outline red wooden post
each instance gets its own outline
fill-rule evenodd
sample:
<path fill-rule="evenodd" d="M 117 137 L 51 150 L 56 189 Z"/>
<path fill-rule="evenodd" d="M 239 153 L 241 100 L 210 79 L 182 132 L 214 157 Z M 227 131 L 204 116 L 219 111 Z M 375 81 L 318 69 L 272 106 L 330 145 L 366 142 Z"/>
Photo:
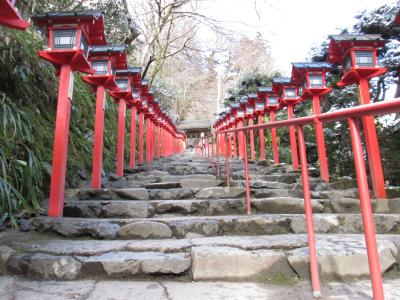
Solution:
<path fill-rule="evenodd" d="M 311 200 L 310 195 L 310 190 L 307 159 L 306 152 L 305 140 L 303 127 L 299 126 L 297 129 L 299 146 L 299 151 L 301 163 L 302 181 L 305 212 L 307 233 L 308 239 L 308 243 L 310 262 L 311 279 L 312 283 L 313 295 L 315 297 L 320 297 L 321 295 L 319 276 L 318 265 L 316 251 L 314 231 L 313 217 Z"/>
<path fill-rule="evenodd" d="M 289 129 L 290 146 L 291 150 L 292 162 L 293 169 L 297 170 L 299 167 L 298 158 L 298 154 L 296 138 L 296 130 L 294 126 L 290 126 Z M 288 119 L 293 119 L 294 117 L 294 105 L 289 103 L 287 107 L 288 111 Z"/>
<path fill-rule="evenodd" d="M 320 175 L 322 180 L 326 182 L 329 182 L 329 174 L 328 163 L 326 153 L 326 152 L 323 123 L 315 123 L 314 125 L 316 141 L 319 161 L 320 169 L 321 174 Z M 321 114 L 320 103 L 320 99 L 318 95 L 313 95 L 313 109 L 314 115 L 319 115 Z"/>
<path fill-rule="evenodd" d="M 131 111 L 131 125 L 130 144 L 130 160 L 129 167 L 132 169 L 134 169 L 136 164 L 136 120 L 137 110 L 135 106 L 132 106 Z"/>
<path fill-rule="evenodd" d="M 144 158 L 143 152 L 144 148 L 144 112 L 140 111 L 139 116 L 139 164 L 143 166 Z"/>
<path fill-rule="evenodd" d="M 251 209 L 250 190 L 249 173 L 248 166 L 248 162 L 247 143 L 247 134 L 246 132 L 242 132 L 243 142 L 243 146 L 245 170 L 245 177 L 246 197 L 246 210 L 247 214 L 251 214 Z"/>
<path fill-rule="evenodd" d="M 266 159 L 265 148 L 265 144 L 264 129 L 259 129 L 259 136 L 260 154 L 260 160 L 264 160 Z M 262 124 L 263 122 L 263 117 L 264 116 L 260 115 L 258 117 L 258 124 Z"/>
<path fill-rule="evenodd" d="M 226 145 L 227 143 L 226 147 L 225 164 L 226 164 L 225 169 L 226 167 L 226 183 L 228 188 L 230 187 L 230 183 L 229 166 L 229 150 L 228 143 L 229 139 L 227 134 L 223 134 L 225 135 Z"/>
<path fill-rule="evenodd" d="M 151 160 L 151 144 L 150 146 L 151 140 L 151 121 L 149 117 L 147 117 L 146 120 L 146 162 L 150 162 Z"/>
<path fill-rule="evenodd" d="M 360 136 L 360 132 L 356 120 L 352 118 L 348 119 L 352 145 L 358 187 L 362 217 L 367 249 L 370 272 L 370 276 L 373 292 L 374 300 L 384 300 L 384 295 L 382 283 L 381 269 L 377 247 L 375 232 L 375 227 L 370 200 L 366 170 L 362 145 Z"/>
<path fill-rule="evenodd" d="M 272 148 L 273 154 L 274 164 L 279 164 L 279 153 L 277 141 L 277 130 L 276 128 L 272 128 L 271 131 L 272 144 Z M 270 120 L 271 122 L 275 122 L 275 111 L 270 111 Z"/>
<path fill-rule="evenodd" d="M 252 130 L 250 130 L 250 149 L 251 159 L 254 160 L 255 160 L 255 153 L 254 136 L 254 131 Z M 254 123 L 252 118 L 249 118 L 249 126 L 252 126 Z"/>
<path fill-rule="evenodd" d="M 244 140 L 243 135 L 243 131 L 239 131 L 238 134 L 239 153 L 239 157 L 243 159 L 244 157 L 244 148 L 243 144 Z M 242 128 L 243 126 L 243 121 L 239 121 L 237 127 L 238 128 Z"/>
<path fill-rule="evenodd" d="M 117 152 L 117 176 L 123 176 L 124 164 L 124 154 L 125 132 L 125 123 L 126 107 L 126 103 L 124 99 L 119 99 L 119 104 L 118 125 L 118 131 Z"/>
<path fill-rule="evenodd" d="M 221 153 L 222 152 L 217 152 L 217 175 L 219 178 L 220 174 L 220 168 L 219 157 Z M 221 136 L 222 138 L 221 134 L 218 134 L 217 132 L 217 142 L 218 144 L 217 149 L 220 149 L 221 145 Z"/>
<path fill-rule="evenodd" d="M 374 194 L 377 199 L 386 199 L 387 197 L 385 187 L 384 176 L 381 162 L 381 158 L 378 139 L 375 124 L 375 120 L 373 116 L 363 116 L 362 119 L 363 126 L 366 145 L 371 176 L 372 186 Z M 361 104 L 367 104 L 371 103 L 370 95 L 369 90 L 369 80 L 362 78 L 364 79 L 360 79 L 359 86 L 360 100 Z"/>
<path fill-rule="evenodd" d="M 233 146 L 233 151 L 234 152 L 230 154 L 232 155 L 233 154 L 233 159 L 234 158 L 236 159 L 238 155 L 237 150 L 237 142 L 236 133 L 235 131 L 232 135 L 232 142 L 231 149 L 232 149 Z M 233 125 L 232 128 L 234 128 L 237 126 Z M 232 151 L 230 151 L 231 153 Z"/>
<path fill-rule="evenodd" d="M 73 73 L 70 65 L 62 65 L 60 69 L 60 76 L 58 94 L 58 99 L 55 130 L 54 138 L 53 153 L 52 172 L 50 188 L 50 197 L 48 215 L 51 217 L 61 217 L 63 213 L 65 186 L 65 180 L 67 159 L 70 118 L 72 94 L 69 94 L 69 88 L 73 83 Z"/>
<path fill-rule="evenodd" d="M 101 176 L 102 168 L 103 146 L 104 124 L 104 116 L 105 94 L 105 87 L 101 85 L 97 87 L 96 94 L 96 109 L 95 118 L 94 139 L 93 152 L 92 175 L 92 188 L 97 189 L 101 189 Z"/>

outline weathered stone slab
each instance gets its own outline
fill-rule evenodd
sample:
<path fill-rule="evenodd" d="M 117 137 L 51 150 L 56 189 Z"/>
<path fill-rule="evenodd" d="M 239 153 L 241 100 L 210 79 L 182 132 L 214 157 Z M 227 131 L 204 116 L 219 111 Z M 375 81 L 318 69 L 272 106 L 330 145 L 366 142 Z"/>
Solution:
<path fill-rule="evenodd" d="M 203 189 L 196 193 L 195 197 L 199 199 L 220 199 L 233 198 L 237 198 L 245 196 L 245 188 L 239 187 L 233 187 L 229 188 L 225 187 L 210 187 L 212 188 L 207 188 Z"/>
<path fill-rule="evenodd" d="M 137 201 L 131 202 L 133 201 L 112 201 L 107 204 L 103 205 L 101 213 L 102 217 L 111 218 L 146 218 L 154 214 L 153 207 L 147 202 Z"/>
<path fill-rule="evenodd" d="M 172 200 L 166 200 L 162 201 L 157 201 L 153 202 L 155 212 L 158 214 L 173 213 L 177 213 L 186 215 L 196 213 L 196 212 L 205 213 L 209 205 L 208 200 L 178 200 L 180 201 Z"/>
<path fill-rule="evenodd" d="M 127 188 L 123 189 L 119 189 L 115 190 L 114 191 L 115 194 L 123 199 L 134 200 L 147 200 L 149 199 L 149 195 L 146 189 L 142 188 Z"/>
<path fill-rule="evenodd" d="M 317 240 L 316 249 L 317 247 L 317 257 L 321 279 L 345 281 L 368 278 L 370 273 L 369 269 L 368 258 L 365 245 L 364 238 L 360 235 L 358 239 L 353 236 L 349 237 L 343 236 L 339 239 L 331 239 L 328 237 L 321 240 Z M 294 269 L 301 279 L 309 278 L 309 260 L 308 247 L 293 250 L 288 252 L 288 260 L 290 264 Z M 389 270 L 393 265 L 397 264 L 396 257 L 398 254 L 398 250 L 392 242 L 381 240 L 378 244 L 378 250 L 381 264 L 382 274 Z"/>
<path fill-rule="evenodd" d="M 292 189 L 267 189 L 261 188 L 263 189 L 253 189 L 252 191 L 252 195 L 256 198 L 261 198 L 280 197 L 287 197 L 302 198 L 303 196 L 303 192 L 302 190 Z"/>
<path fill-rule="evenodd" d="M 142 238 L 146 239 L 151 238 L 159 238 L 157 239 L 165 238 L 169 238 L 172 236 L 172 232 L 170 228 L 163 223 L 146 221 L 140 221 L 125 225 L 120 228 L 118 232 L 118 236 L 124 239 L 138 238 Z"/>
<path fill-rule="evenodd" d="M 108 239 L 114 239 L 120 226 L 116 224 L 110 222 L 93 220 L 89 219 L 84 219 L 52 218 L 38 217 L 40 218 L 33 218 L 31 222 L 34 229 L 40 232 L 51 232 L 59 234 L 66 237 L 71 237 L 90 236 L 95 238 Z"/>
<path fill-rule="evenodd" d="M 220 247 L 202 246 L 192 248 L 192 255 L 193 263 L 192 270 L 194 280 L 220 280 L 233 279 L 237 280 L 266 278 L 278 274 L 282 274 L 286 276 L 295 276 L 288 263 L 284 251 L 266 250 L 246 251 L 230 247 Z"/>
<path fill-rule="evenodd" d="M 64 205 L 64 216 L 67 217 L 78 217 L 95 218 L 100 216 L 101 215 L 102 205 L 100 202 L 93 202 L 89 203 L 81 202 L 73 201 L 75 202 L 66 202 Z"/>
<path fill-rule="evenodd" d="M 145 185 L 144 187 L 147 189 L 168 189 L 179 188 L 181 187 L 179 182 L 159 182 L 157 183 L 150 183 Z"/>
<path fill-rule="evenodd" d="M 189 175 L 182 176 L 178 175 L 168 175 L 160 178 L 162 182 L 180 182 L 183 180 L 197 180 L 195 179 L 202 180 L 211 180 L 215 181 L 216 180 L 216 176 L 209 174 L 193 174 Z"/>
<path fill-rule="evenodd" d="M 193 193 L 190 189 L 182 188 L 172 188 L 174 189 L 160 190 L 154 190 L 155 193 L 151 195 L 152 199 L 159 200 L 181 199 L 188 199 L 193 197 Z"/>
<path fill-rule="evenodd" d="M 185 220 L 177 220 L 173 221 L 168 224 L 171 229 L 176 237 L 181 238 L 185 237 L 188 234 L 192 233 L 196 233 L 201 235 L 208 236 L 217 235 L 219 231 L 219 227 L 220 221 L 218 220 L 207 219 L 203 220 L 195 219 L 187 219 Z"/>
<path fill-rule="evenodd" d="M 182 179 L 184 180 L 180 180 L 180 183 L 183 188 L 187 188 L 195 192 L 197 192 L 202 189 L 213 187 L 217 187 L 217 186 L 221 185 L 221 181 L 217 180 L 213 180 L 195 179 Z"/>
<path fill-rule="evenodd" d="M 71 257 L 65 256 L 55 256 L 47 254 L 37 253 L 35 254 L 17 254 L 10 257 L 7 263 L 7 269 L 13 274 L 17 274 L 39 279 L 46 279 L 44 280 L 53 279 L 72 280 L 80 276 L 81 266 L 80 262 Z"/>
<path fill-rule="evenodd" d="M 186 254 L 180 253 L 168 254 L 153 252 L 142 252 L 138 253 L 128 252 L 112 252 L 101 255 L 90 257 L 83 262 L 82 270 L 84 275 L 89 276 L 97 275 L 100 276 L 106 276 L 114 278 L 123 277 L 128 277 L 141 274 L 181 274 L 185 272 L 190 268 L 191 262 L 189 256 Z"/>
<path fill-rule="evenodd" d="M 273 213 L 287 213 L 294 214 L 298 213 L 300 214 L 304 213 L 304 201 L 302 198 L 282 197 L 276 197 L 278 198 L 256 199 L 252 199 L 252 206 L 257 210 L 262 212 Z M 312 200 L 312 207 L 314 213 L 319 213 L 323 211 L 324 207 L 316 200 Z"/>

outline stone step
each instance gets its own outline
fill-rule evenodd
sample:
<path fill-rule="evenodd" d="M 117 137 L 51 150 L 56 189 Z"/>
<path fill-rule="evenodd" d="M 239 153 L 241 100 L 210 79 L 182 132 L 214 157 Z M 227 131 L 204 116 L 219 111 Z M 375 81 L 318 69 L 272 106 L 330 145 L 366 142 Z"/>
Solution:
<path fill-rule="evenodd" d="M 68 201 L 64 204 L 64 217 L 93 218 L 150 218 L 168 214 L 172 216 L 197 215 L 211 215 L 244 214 L 246 210 L 245 198 L 240 199 L 200 200 L 202 199 L 187 200 L 154 200 L 150 201 L 110 200 L 90 200 Z M 252 199 L 253 213 L 304 213 L 304 202 L 302 198 L 275 197 L 277 198 L 257 199 Z M 344 206 L 331 204 L 330 200 L 326 200 L 322 206 L 318 200 L 312 200 L 313 212 L 320 213 L 326 210 L 333 212 L 337 209 L 341 212 L 359 212 L 355 203 L 346 211 L 346 201 Z M 326 204 L 327 209 L 323 208 Z"/>
<path fill-rule="evenodd" d="M 2 245 L 0 252 L 2 260 L 3 274 L 28 276 L 39 279 L 69 280 L 87 278 L 151 278 L 163 276 L 178 276 L 179 280 L 193 280 L 197 281 L 208 280 L 248 280 L 262 282 L 279 275 L 287 281 L 309 278 L 307 238 L 306 234 L 265 236 L 256 236 L 208 237 L 179 240 L 116 241 L 70 240 L 53 239 L 49 240 L 47 236 L 33 233 L 9 233 L 0 237 Z M 363 234 L 316 234 L 316 244 L 321 280 L 326 281 L 338 280 L 342 281 L 357 280 L 370 276 Z M 395 269 L 400 259 L 400 237 L 396 235 L 377 235 L 378 246 L 383 274 Z M 21 239 L 21 234 L 27 235 Z"/>
<path fill-rule="evenodd" d="M 181 238 L 195 236 L 252 235 L 269 235 L 291 233 L 306 233 L 305 215 L 295 214 L 264 214 L 262 215 L 248 215 L 242 216 L 238 215 L 224 216 L 195 216 L 143 219 L 112 219 L 60 218 L 38 217 L 32 218 L 31 222 L 34 229 L 40 232 L 56 233 L 66 237 L 90 237 L 98 239 L 114 239 L 118 237 L 127 239 L 164 238 Z M 362 218 L 360 214 L 313 214 L 314 224 L 316 233 L 363 233 Z M 400 214 L 375 214 L 376 232 L 382 234 L 394 234 L 400 232 Z"/>
<path fill-rule="evenodd" d="M 151 299 L 164 300 L 183 300 L 192 299 L 201 300 L 220 299 L 241 300 L 245 299 L 268 300 L 285 300 L 289 299 L 304 300 L 309 300 L 313 298 L 310 283 L 306 281 L 298 280 L 289 281 L 279 275 L 263 283 L 247 282 L 186 282 L 172 281 L 168 279 L 162 281 L 158 280 L 95 280 L 89 279 L 77 281 L 53 281 L 31 280 L 15 276 L 0 277 L 0 298 L 5 299 L 28 299 L 57 300 L 74 299 L 97 300 L 113 299 L 124 300 L 147 300 Z M 372 299 L 372 293 L 370 279 L 353 282 L 321 282 L 321 292 L 324 300 L 361 300 Z M 384 278 L 383 283 L 386 299 L 393 300 L 400 299 L 400 278 Z"/>

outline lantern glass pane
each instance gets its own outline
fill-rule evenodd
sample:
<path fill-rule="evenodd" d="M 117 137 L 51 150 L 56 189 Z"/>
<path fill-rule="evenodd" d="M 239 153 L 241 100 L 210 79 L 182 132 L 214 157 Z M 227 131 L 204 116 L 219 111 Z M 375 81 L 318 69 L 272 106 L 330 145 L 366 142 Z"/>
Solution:
<path fill-rule="evenodd" d="M 116 80 L 116 82 L 120 90 L 128 90 L 128 80 L 126 79 L 118 79 L 120 80 Z"/>
<path fill-rule="evenodd" d="M 252 107 L 248 107 L 246 113 L 249 115 L 254 113 L 254 108 Z"/>
<path fill-rule="evenodd" d="M 144 98 L 142 100 L 142 106 L 145 106 L 143 107 L 147 106 L 147 100 L 148 99 Z"/>
<path fill-rule="evenodd" d="M 86 58 L 88 54 L 89 46 L 87 40 L 84 35 L 83 33 L 81 34 L 80 49 L 82 49 L 84 53 L 84 55 Z"/>
<path fill-rule="evenodd" d="M 268 105 L 277 105 L 278 103 L 278 98 L 275 96 L 269 96 L 268 99 Z"/>
<path fill-rule="evenodd" d="M 295 98 L 296 96 L 296 92 L 294 88 L 285 88 L 285 97 L 288 98 Z"/>
<path fill-rule="evenodd" d="M 108 68 L 108 61 L 93 61 L 92 63 L 92 67 L 96 74 L 107 74 Z"/>
<path fill-rule="evenodd" d="M 76 30 L 57 30 L 55 31 L 54 32 L 54 48 L 57 49 L 67 49 L 72 48 L 75 46 L 75 42 Z"/>
<path fill-rule="evenodd" d="M 238 110 L 238 117 L 243 117 L 244 115 L 244 111 L 242 110 Z"/>
<path fill-rule="evenodd" d="M 138 97 L 139 99 L 139 91 L 134 89 L 133 88 L 132 93 L 133 97 L 137 99 Z"/>
<path fill-rule="evenodd" d="M 264 108 L 264 103 L 260 102 L 256 103 L 256 109 L 259 110 L 263 110 Z"/>
<path fill-rule="evenodd" d="M 322 77 L 321 75 L 310 75 L 309 77 L 310 83 L 310 87 L 321 87 L 323 86 L 323 82 Z"/>
<path fill-rule="evenodd" d="M 374 66 L 373 55 L 373 51 L 355 51 L 356 60 L 356 64 L 359 66 Z"/>

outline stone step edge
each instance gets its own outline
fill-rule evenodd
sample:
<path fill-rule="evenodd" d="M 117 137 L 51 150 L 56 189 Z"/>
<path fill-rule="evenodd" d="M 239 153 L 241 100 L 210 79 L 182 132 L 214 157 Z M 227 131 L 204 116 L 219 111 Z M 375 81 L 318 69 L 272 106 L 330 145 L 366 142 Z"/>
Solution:
<path fill-rule="evenodd" d="M 190 253 L 132 252 L 114 251 L 88 257 L 78 256 L 60 256 L 41 253 L 16 253 L 10 248 L 1 247 L 3 273 L 9 275 L 24 275 L 36 279 L 74 280 L 84 278 L 100 277 L 113 278 L 150 277 L 163 275 L 178 276 L 187 276 L 189 280 L 245 280 L 264 281 L 268 278 L 279 274 L 287 278 L 308 279 L 308 247 L 303 247 L 287 251 L 274 249 L 246 251 L 235 247 L 202 245 L 192 247 Z M 326 241 L 323 249 L 317 240 L 318 259 L 321 279 L 339 281 L 363 279 L 369 276 L 368 262 L 365 248 L 355 245 L 357 240 L 350 238 L 346 240 L 334 240 Z M 379 242 L 379 251 L 383 274 L 398 265 L 399 255 L 399 245 L 387 240 Z"/>

